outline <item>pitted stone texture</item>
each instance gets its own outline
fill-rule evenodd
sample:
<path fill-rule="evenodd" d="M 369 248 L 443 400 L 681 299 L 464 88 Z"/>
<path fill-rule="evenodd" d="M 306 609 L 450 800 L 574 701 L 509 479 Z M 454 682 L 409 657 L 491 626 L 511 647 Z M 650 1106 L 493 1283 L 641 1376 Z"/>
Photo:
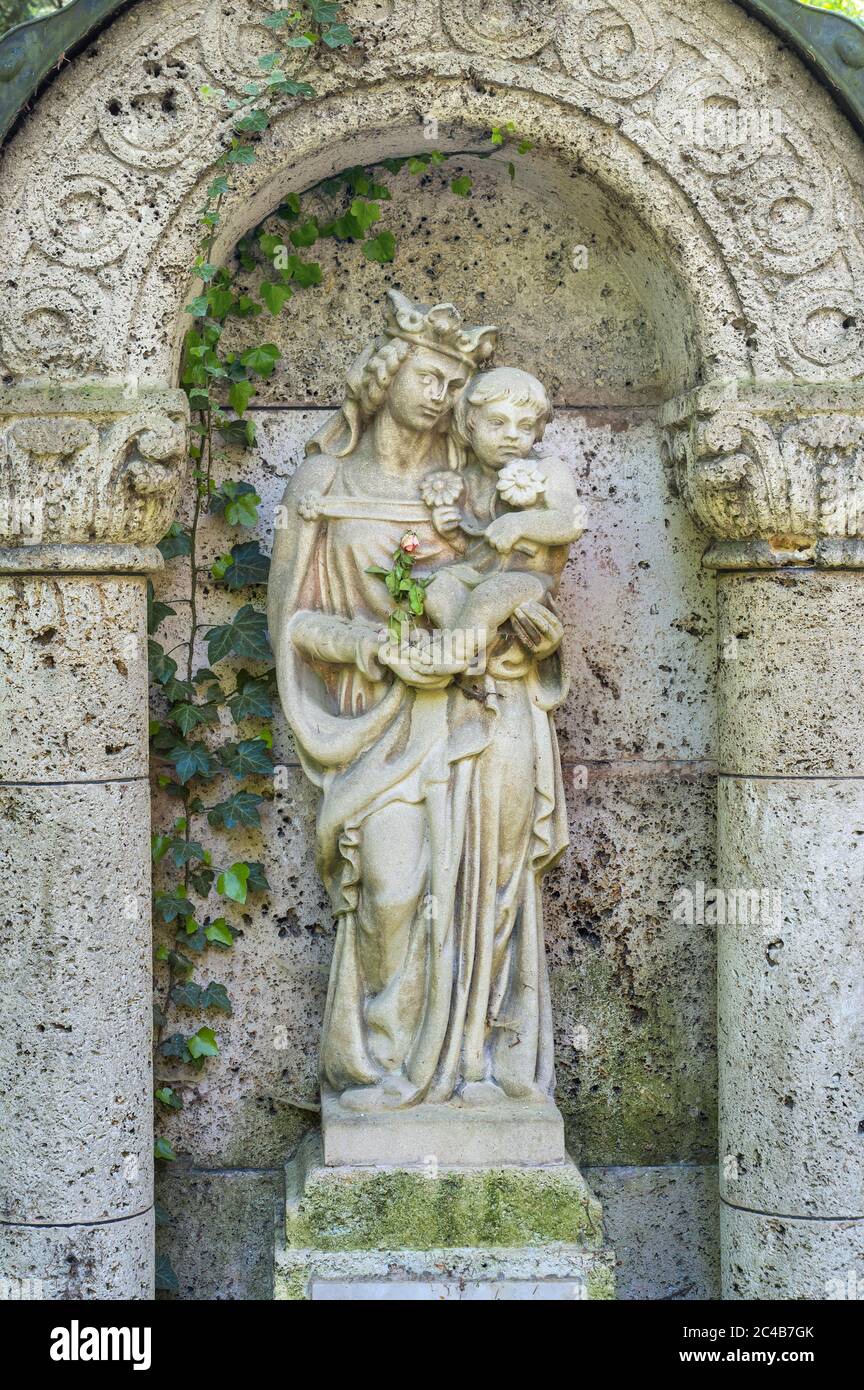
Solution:
<path fill-rule="evenodd" d="M 499 361 L 515 362 L 542 380 L 556 403 L 634 404 L 667 398 L 692 373 L 690 309 L 671 265 L 630 210 L 613 203 L 594 180 L 550 159 L 513 153 L 514 180 L 508 174 L 509 151 L 490 160 L 458 156 L 422 175 L 376 169 L 375 176 L 393 195 L 381 204 L 381 221 L 396 237 L 395 260 L 385 267 L 365 259 L 356 243 L 322 240 L 302 255 L 321 264 L 322 285 L 304 294 L 302 330 L 290 310 L 275 319 L 229 320 L 224 345 L 241 348 L 260 340 L 262 326 L 283 353 L 257 401 L 308 405 L 338 405 L 356 344 L 368 338 L 371 323 L 384 316 L 386 284 L 394 284 L 423 301 L 457 303 L 468 322 L 500 324 Z M 335 197 L 318 190 L 303 197 L 302 220 L 315 216 L 325 226 L 354 196 Z M 274 216 L 265 223 L 266 231 L 287 241 L 294 225 Z M 259 293 L 262 267 L 240 277 L 242 287 L 254 297 Z M 452 192 L 451 181 L 467 175 L 473 182 L 469 198 Z"/>
<path fill-rule="evenodd" d="M 48 782 L 147 777 L 147 647 L 145 579 L 129 577 L 0 575 L 0 710 L 4 724 L 15 733 L 0 746 L 0 782 Z"/>
<path fill-rule="evenodd" d="M 722 575 L 718 582 L 718 608 L 720 766 L 724 771 L 760 775 L 864 775 L 864 706 L 860 697 L 864 684 L 864 574 L 848 571 L 822 572 L 806 570 L 799 573 Z"/>
<path fill-rule="evenodd" d="M 269 1300 L 273 1298 L 274 1268 L 274 1215 L 281 1211 L 284 1199 L 284 1177 L 281 1170 L 238 1171 L 202 1171 L 178 1162 L 162 1165 L 156 1181 L 157 1201 L 169 1218 L 156 1229 L 157 1254 L 168 1256 L 179 1280 L 179 1289 L 174 1293 L 159 1292 L 159 1301 Z"/>
<path fill-rule="evenodd" d="M 530 1166 L 495 1164 L 476 1169 L 436 1163 L 433 1155 L 423 1164 L 324 1167 L 320 1133 L 307 1136 L 286 1166 L 286 1243 L 291 1247 L 332 1251 L 347 1250 L 541 1246 L 557 1242 L 600 1248 L 603 1243 L 602 1208 L 572 1161 Z"/>
<path fill-rule="evenodd" d="M 0 994 L 4 1024 L 0 1034 L 5 1122 L 0 1133 L 0 1216 L 7 1221 L 76 1223 L 128 1216 L 149 1208 L 152 1201 L 151 962 L 148 786 L 140 782 L 64 786 L 0 788 L 0 875 L 5 886 L 1 911 Z"/>
<path fill-rule="evenodd" d="M 719 886 L 727 890 L 765 890 L 765 896 L 737 909 L 737 918 L 718 928 L 721 1173 L 721 1193 L 738 1206 L 781 1215 L 828 1217 L 864 1216 L 864 1149 L 861 1127 L 864 1116 L 864 981 L 860 960 L 860 919 L 864 874 L 864 781 L 723 779 L 719 789 Z"/>
<path fill-rule="evenodd" d="M 45 1227 L 0 1225 L 0 1261 L 4 1280 L 21 1281 L 29 1297 L 54 1301 L 152 1301 L 154 1294 L 153 1267 L 154 1215 L 152 1208 L 139 1215 L 103 1224 Z"/>
<path fill-rule="evenodd" d="M 702 1301 L 719 1298 L 719 1226 L 717 1172 L 715 1165 L 671 1165 L 655 1167 L 585 1168 L 585 1178 L 603 1205 L 605 1237 L 616 1254 L 616 1298 L 622 1300 Z"/>
<path fill-rule="evenodd" d="M 640 764 L 588 768 L 585 786 L 579 769 L 565 768 L 571 844 L 561 865 L 547 878 L 544 895 L 555 1030 L 557 1098 L 566 1118 L 569 1148 L 580 1163 L 611 1164 L 713 1161 L 716 1155 L 715 932 L 710 923 L 681 921 L 675 910 L 681 890 L 714 883 L 714 779 L 710 772 Z"/>
<path fill-rule="evenodd" d="M 310 72 L 318 97 L 285 104 L 260 142 L 256 165 L 241 170 L 223 209 L 221 252 L 286 192 L 361 161 L 430 149 L 429 118 L 439 121 L 439 146 L 462 148 L 508 120 L 538 147 L 555 150 L 607 186 L 614 201 L 637 206 L 658 242 L 672 247 L 695 312 L 697 355 L 727 376 L 751 366 L 758 377 L 851 378 L 864 374 L 860 249 L 855 235 L 855 189 L 864 179 L 864 158 L 844 119 L 804 66 L 728 0 L 711 0 L 672 14 L 661 0 L 622 10 L 596 0 L 559 2 L 555 22 L 538 29 L 509 11 L 497 35 L 462 1 L 417 0 L 393 29 L 363 6 L 360 51 L 315 54 Z M 245 0 L 241 14 L 205 0 L 179 7 L 165 0 L 117 18 L 83 57 L 60 73 L 9 147 L 4 177 L 2 232 L 10 294 L 2 351 L 10 374 L 134 375 L 173 380 L 177 325 L 189 286 L 179 268 L 192 264 L 200 230 L 195 213 L 230 119 L 202 93 L 208 85 L 237 95 L 257 72 L 259 10 Z M 717 114 L 734 116 L 732 136 L 718 129 Z M 790 187 L 794 189 L 796 217 L 786 216 Z"/>
<path fill-rule="evenodd" d="M 727 1300 L 785 1300 L 830 1301 L 860 1300 L 864 1286 L 864 1221 L 830 1221 L 798 1220 L 784 1216 L 769 1216 L 737 1209 L 721 1202 L 721 1233 L 727 1264 L 724 1268 L 722 1297 Z"/>

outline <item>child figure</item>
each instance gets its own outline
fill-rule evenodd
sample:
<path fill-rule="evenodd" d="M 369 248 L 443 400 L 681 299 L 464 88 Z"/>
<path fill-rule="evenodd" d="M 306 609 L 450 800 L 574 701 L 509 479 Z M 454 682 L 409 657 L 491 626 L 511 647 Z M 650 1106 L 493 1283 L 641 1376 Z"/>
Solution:
<path fill-rule="evenodd" d="M 497 368 L 472 380 L 455 409 L 456 438 L 470 454 L 464 472 L 435 473 L 425 480 L 421 491 L 437 530 L 452 540 L 460 530 L 466 538 L 465 560 L 438 571 L 426 590 L 425 610 L 434 624 L 450 633 L 454 660 L 470 666 L 522 604 L 543 600 L 557 588 L 570 545 L 584 533 L 582 509 L 570 470 L 561 458 L 539 458 L 534 452 L 552 413 L 543 383 L 517 368 Z M 423 665 L 423 643 L 416 658 Z"/>

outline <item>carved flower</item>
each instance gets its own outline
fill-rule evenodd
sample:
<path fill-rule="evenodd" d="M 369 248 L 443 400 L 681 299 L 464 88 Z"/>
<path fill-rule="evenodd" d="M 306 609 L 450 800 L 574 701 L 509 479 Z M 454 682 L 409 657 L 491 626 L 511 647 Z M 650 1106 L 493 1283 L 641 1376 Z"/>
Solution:
<path fill-rule="evenodd" d="M 500 471 L 496 487 L 505 501 L 516 508 L 533 506 L 546 489 L 546 478 L 540 471 L 525 463 L 513 461 Z"/>
<path fill-rule="evenodd" d="M 423 500 L 430 509 L 455 504 L 463 493 L 464 485 L 460 475 L 451 470 L 433 472 L 422 480 L 420 487 L 421 496 Z"/>
<path fill-rule="evenodd" d="M 319 494 L 307 494 L 298 499 L 297 506 L 297 512 L 302 519 L 309 521 L 318 520 L 321 498 Z"/>
<path fill-rule="evenodd" d="M 409 531 L 404 534 L 400 542 L 400 548 L 405 554 L 413 556 L 419 552 L 420 546 L 420 540 L 415 531 Z"/>

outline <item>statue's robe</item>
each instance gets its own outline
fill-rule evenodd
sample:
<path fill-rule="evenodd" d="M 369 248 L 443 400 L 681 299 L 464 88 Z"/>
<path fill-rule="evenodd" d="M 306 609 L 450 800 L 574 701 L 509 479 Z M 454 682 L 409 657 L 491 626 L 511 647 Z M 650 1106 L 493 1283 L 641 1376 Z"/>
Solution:
<path fill-rule="evenodd" d="M 357 642 L 384 627 L 393 603 L 380 577 L 366 573 L 370 565 L 388 567 L 406 529 L 415 529 L 422 543 L 418 574 L 429 573 L 459 557 L 434 530 L 423 503 L 363 496 L 350 460 L 318 455 L 306 459 L 286 490 L 276 532 L 269 596 L 270 629 L 276 655 L 280 694 L 305 772 L 322 792 L 317 827 L 317 864 L 339 922 L 322 1036 L 322 1080 L 336 1091 L 377 1083 L 392 1072 L 406 1079 L 406 1101 L 448 1100 L 465 1080 L 494 1080 L 513 1096 L 552 1090 L 552 1032 L 538 876 L 561 856 L 567 842 L 559 758 L 551 714 L 566 690 L 557 656 L 539 664 L 513 649 L 490 662 L 486 702 L 469 697 L 457 681 L 444 690 L 412 689 L 387 671 L 383 680 L 356 663 Z M 364 838 L 375 834 L 377 813 L 397 805 L 423 808 L 421 843 L 414 843 L 415 829 L 391 845 L 394 862 L 413 883 L 412 912 L 384 953 L 375 937 L 389 922 L 364 874 Z"/>

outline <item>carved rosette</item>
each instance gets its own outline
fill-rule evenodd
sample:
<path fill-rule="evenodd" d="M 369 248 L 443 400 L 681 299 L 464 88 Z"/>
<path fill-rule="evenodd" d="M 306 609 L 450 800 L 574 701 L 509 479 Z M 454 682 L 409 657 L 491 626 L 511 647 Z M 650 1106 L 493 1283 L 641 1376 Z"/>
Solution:
<path fill-rule="evenodd" d="M 111 569 L 133 572 L 159 568 L 162 559 L 155 547 L 176 513 L 184 476 L 188 409 L 184 393 L 178 390 L 124 392 L 122 388 L 34 389 L 0 391 L 0 571 Z"/>
<path fill-rule="evenodd" d="M 705 557 L 706 566 L 720 569 L 763 568 L 802 564 L 826 568 L 864 568 L 864 390 L 858 387 L 723 383 L 712 385 L 666 404 L 662 413 L 665 458 L 674 482 L 697 522 L 715 537 Z"/>

